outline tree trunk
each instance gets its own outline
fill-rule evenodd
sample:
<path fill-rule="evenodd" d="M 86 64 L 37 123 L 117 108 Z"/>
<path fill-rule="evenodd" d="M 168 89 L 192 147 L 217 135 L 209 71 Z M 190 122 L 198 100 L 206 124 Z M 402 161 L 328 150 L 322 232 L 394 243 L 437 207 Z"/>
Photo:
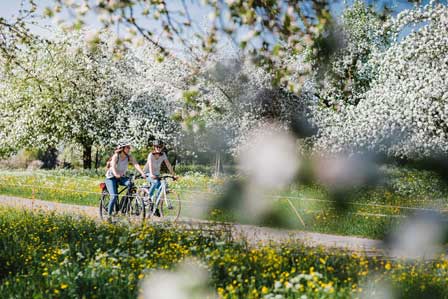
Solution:
<path fill-rule="evenodd" d="M 43 164 L 42 168 L 47 169 L 53 169 L 56 167 L 57 163 L 57 158 L 58 152 L 56 148 L 52 146 L 50 146 L 43 152 L 39 152 L 38 157 L 38 159 L 42 161 L 44 163 Z"/>
<path fill-rule="evenodd" d="M 92 144 L 90 143 L 88 144 L 83 144 L 83 168 L 86 169 L 91 169 L 92 163 Z"/>
<path fill-rule="evenodd" d="M 219 151 L 217 153 L 216 151 L 215 162 L 215 167 L 214 176 L 215 178 L 219 178 L 221 176 L 223 168 L 222 169 L 221 159 L 221 155 Z"/>
<path fill-rule="evenodd" d="M 99 153 L 99 149 L 100 148 L 96 147 L 95 160 L 95 169 L 98 169 L 99 168 L 100 158 Z"/>
<path fill-rule="evenodd" d="M 174 159 L 172 165 L 174 172 L 177 164 L 178 155 L 177 157 L 177 150 L 174 156 Z"/>

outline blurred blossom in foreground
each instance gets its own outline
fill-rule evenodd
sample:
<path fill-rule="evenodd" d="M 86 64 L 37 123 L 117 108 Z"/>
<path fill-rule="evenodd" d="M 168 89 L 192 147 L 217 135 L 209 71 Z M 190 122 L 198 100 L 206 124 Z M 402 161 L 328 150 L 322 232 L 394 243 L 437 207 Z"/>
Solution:
<path fill-rule="evenodd" d="M 246 143 L 242 148 L 239 157 L 239 165 L 241 169 L 248 177 L 251 184 L 263 189 L 271 189 L 283 187 L 291 183 L 295 177 L 299 166 L 299 158 L 297 148 L 296 138 L 287 132 L 275 125 L 270 125 L 256 130 L 251 133 Z"/>
<path fill-rule="evenodd" d="M 442 248 L 441 245 L 443 243 L 446 230 L 445 223 L 443 223 L 440 215 L 426 213 L 414 216 L 401 225 L 391 236 L 390 245 L 391 255 L 411 259 L 420 259 L 418 258 L 430 259 L 434 258 L 437 254 L 441 253 Z"/>
<path fill-rule="evenodd" d="M 209 276 L 207 271 L 204 267 L 200 265 L 194 260 L 187 260 L 182 263 L 173 271 L 156 270 L 142 284 L 142 289 L 141 291 L 144 299 L 181 299 L 202 298 L 206 299 L 211 298 L 218 298 L 218 297 L 209 286 Z"/>
<path fill-rule="evenodd" d="M 242 146 L 239 158 L 239 165 L 241 170 L 247 177 L 247 183 L 244 188 L 243 205 L 244 216 L 248 218 L 252 221 L 258 221 L 260 217 L 263 217 L 273 204 L 272 200 L 267 198 L 269 191 L 284 187 L 293 182 L 294 178 L 296 177 L 300 162 L 296 138 L 285 130 L 276 125 L 271 124 L 253 131 L 248 139 L 246 144 Z"/>
<path fill-rule="evenodd" d="M 336 157 L 322 157 L 316 159 L 315 164 L 314 173 L 319 183 L 321 183 L 327 187 L 330 191 L 346 190 L 351 188 L 363 186 L 371 183 L 375 181 L 377 176 L 377 166 L 365 159 L 358 158 Z"/>
<path fill-rule="evenodd" d="M 376 277 L 372 276 L 363 284 L 359 287 L 364 290 L 361 297 L 363 299 L 392 299 L 396 298 L 392 286 L 386 281 L 382 281 L 380 277 Z"/>
<path fill-rule="evenodd" d="M 200 218 L 207 214 L 212 207 L 210 199 L 210 195 L 207 193 L 202 194 L 193 192 L 194 193 L 188 194 L 191 196 L 185 196 L 183 199 L 182 206 L 188 208 L 183 215 L 184 216 L 195 218 Z"/>

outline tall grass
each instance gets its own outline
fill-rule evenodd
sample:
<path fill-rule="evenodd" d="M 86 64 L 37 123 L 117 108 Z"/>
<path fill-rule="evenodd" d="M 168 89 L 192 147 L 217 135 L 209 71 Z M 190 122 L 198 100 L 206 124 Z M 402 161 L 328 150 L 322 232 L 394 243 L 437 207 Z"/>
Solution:
<path fill-rule="evenodd" d="M 209 271 L 213 288 L 222 298 L 267 298 L 281 295 L 285 298 L 340 298 L 356 298 L 374 292 L 378 282 L 388 283 L 400 294 L 398 298 L 448 298 L 448 261 L 444 258 L 428 262 L 389 261 L 341 251 L 307 248 L 293 241 L 282 245 L 249 247 L 245 242 L 233 242 L 226 231 L 212 230 L 208 228 L 187 229 L 174 226 L 137 226 L 98 224 L 91 220 L 77 217 L 27 212 L 0 208 L 0 292 L 3 298 L 138 298 L 140 281 L 154 274 L 154 270 L 173 269 L 177 263 L 188 257 L 195 257 Z"/>

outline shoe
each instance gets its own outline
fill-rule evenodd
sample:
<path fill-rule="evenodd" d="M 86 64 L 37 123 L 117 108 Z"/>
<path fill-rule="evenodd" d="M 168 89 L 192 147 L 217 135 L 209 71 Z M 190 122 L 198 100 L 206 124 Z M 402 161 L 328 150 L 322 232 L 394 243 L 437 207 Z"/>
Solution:
<path fill-rule="evenodd" d="M 158 217 L 162 217 L 161 216 L 159 209 L 158 208 L 154 211 L 153 215 Z"/>

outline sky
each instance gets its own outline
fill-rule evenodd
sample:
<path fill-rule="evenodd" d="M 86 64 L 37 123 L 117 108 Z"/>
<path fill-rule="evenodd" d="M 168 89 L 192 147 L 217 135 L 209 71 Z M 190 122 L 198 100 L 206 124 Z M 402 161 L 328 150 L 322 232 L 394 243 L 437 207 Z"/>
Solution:
<path fill-rule="evenodd" d="M 0 0 L 0 16 L 7 18 L 16 13 L 20 7 L 22 0 Z M 412 4 L 405 0 L 365 0 L 366 3 L 371 4 L 375 4 L 379 8 L 383 7 L 386 4 L 393 7 L 397 7 L 398 12 L 399 11 L 406 8 L 412 7 Z M 35 0 L 36 4 L 41 7 L 53 7 L 55 0 Z M 332 1 L 337 4 L 331 5 L 336 13 L 342 8 L 345 1 L 349 4 L 353 2 L 353 0 L 345 0 L 340 1 Z M 429 2 L 429 0 L 425 0 L 423 3 Z M 176 1 L 177 0 L 172 0 L 168 2 Z M 186 2 L 192 2 L 191 0 Z M 447 1 L 440 1 L 443 2 Z"/>
<path fill-rule="evenodd" d="M 0 17 L 8 19 L 17 14 L 21 6 L 22 0 L 0 0 Z M 396 11 L 400 11 L 404 9 L 412 7 L 412 4 L 405 0 L 365 0 L 366 3 L 375 5 L 379 10 L 386 4 L 391 7 L 396 8 Z M 209 11 L 202 9 L 200 5 L 194 5 L 190 4 L 192 17 L 197 20 L 199 18 L 207 18 Z M 353 0 L 342 0 L 338 1 L 334 1 L 330 8 L 335 16 L 340 15 L 345 3 L 349 4 L 353 2 Z M 35 0 L 41 12 L 45 7 L 53 7 L 55 0 Z M 90 26 L 94 28 L 100 26 L 100 24 L 97 20 L 95 14 L 88 14 L 87 23 Z M 39 27 L 34 27 L 32 30 L 40 34 L 46 31 Z M 48 20 L 42 23 L 46 25 L 52 24 L 52 21 Z M 180 1 L 177 0 L 171 0 L 169 5 Z M 187 3 L 199 2 L 201 1 L 187 1 Z M 426 3 L 430 0 L 426 0 L 422 3 Z M 441 1 L 446 3 L 446 0 Z M 77 2 L 82 2 L 78 0 Z"/>
<path fill-rule="evenodd" d="M 210 11 L 208 11 L 199 4 L 201 0 L 185 0 L 189 5 L 189 10 L 193 19 L 200 24 L 206 25 Z M 404 9 L 411 8 L 413 4 L 405 0 L 365 0 L 366 3 L 374 5 L 378 10 L 382 10 L 385 4 L 391 7 L 395 10 L 396 14 Z M 23 0 L 0 0 L 0 17 L 10 19 L 12 15 L 17 15 Z M 38 26 L 33 26 L 31 29 L 32 32 L 38 34 L 48 37 L 51 35 L 51 31 L 45 28 L 45 26 L 55 26 L 55 20 L 47 20 L 40 21 Z M 334 17 L 340 16 L 343 9 L 346 4 L 350 5 L 355 0 L 341 0 L 337 1 L 329 1 L 333 3 L 330 8 Z M 86 18 L 87 28 L 97 29 L 101 27 L 101 23 L 97 20 L 97 16 L 93 13 L 88 13 Z M 41 13 L 45 7 L 53 7 L 55 0 L 35 0 L 35 2 L 39 8 L 39 13 Z M 179 0 L 171 0 L 166 2 L 171 6 L 181 5 Z M 146 22 L 145 26 L 151 25 L 154 28 L 154 24 Z M 70 16 L 66 13 L 63 17 L 68 19 Z M 429 0 L 423 0 L 423 4 L 429 3 Z M 123 25 L 119 30 L 124 30 Z M 244 35 L 244 30 L 242 30 L 241 35 Z M 74 0 L 77 2 L 82 2 L 79 0 Z M 447 0 L 440 1 L 446 3 Z"/>

